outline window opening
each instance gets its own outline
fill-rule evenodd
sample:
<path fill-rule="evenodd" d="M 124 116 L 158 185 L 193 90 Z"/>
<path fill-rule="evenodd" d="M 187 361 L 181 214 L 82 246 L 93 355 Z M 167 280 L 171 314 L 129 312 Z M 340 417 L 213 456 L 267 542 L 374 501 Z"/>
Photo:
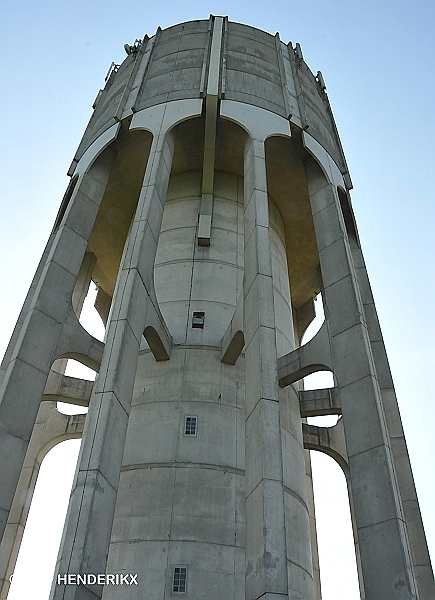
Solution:
<path fill-rule="evenodd" d="M 185 425 L 184 434 L 187 436 L 196 436 L 197 426 L 197 417 L 195 416 L 186 416 L 185 419 Z"/>
<path fill-rule="evenodd" d="M 182 594 L 186 594 L 187 582 L 187 567 L 177 566 L 174 567 L 173 582 L 173 593 Z"/>
<path fill-rule="evenodd" d="M 192 328 L 204 328 L 204 319 L 205 313 L 202 311 L 195 311 L 197 312 L 193 312 L 192 324 Z"/>

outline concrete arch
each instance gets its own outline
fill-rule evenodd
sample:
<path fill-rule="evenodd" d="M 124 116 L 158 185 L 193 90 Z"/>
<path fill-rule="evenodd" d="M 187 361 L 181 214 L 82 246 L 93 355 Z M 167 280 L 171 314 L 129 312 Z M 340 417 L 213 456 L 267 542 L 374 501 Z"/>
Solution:
<path fill-rule="evenodd" d="M 125 244 L 138 204 L 146 168 L 150 155 L 153 139 L 153 134 L 147 131 L 133 131 L 129 129 L 126 122 L 118 131 L 116 139 L 112 140 L 109 147 L 105 151 L 111 150 L 116 153 L 110 175 L 107 181 L 93 226 L 89 234 L 86 254 L 94 254 L 94 264 L 89 266 L 90 273 L 83 273 L 84 287 L 92 279 L 103 292 L 111 298 L 113 294 Z M 87 267 L 82 264 L 82 269 Z"/>
<path fill-rule="evenodd" d="M 41 404 L 36 425 L 31 438 L 13 501 L 2 544 L 2 559 L 0 571 L 0 600 L 6 600 L 10 585 L 9 579 L 14 571 L 34 493 L 41 464 L 48 452 L 58 444 L 65 440 L 81 438 L 84 425 L 85 415 L 66 416 L 58 411 L 54 402 L 45 402 Z"/>
<path fill-rule="evenodd" d="M 82 438 L 84 422 L 85 418 L 83 418 L 76 422 L 80 424 L 80 428 L 75 431 L 69 431 L 65 433 L 57 435 L 44 445 L 41 449 L 36 458 L 36 463 L 40 466 L 43 460 L 48 453 L 57 445 L 67 440 L 74 439 L 80 439 Z M 82 415 L 73 415 L 76 416 L 80 416 Z"/>
<path fill-rule="evenodd" d="M 334 426 L 326 427 L 322 427 L 305 423 L 303 425 L 303 430 L 304 448 L 308 450 L 313 450 L 325 453 L 336 461 L 343 471 L 347 480 L 349 476 L 349 467 L 345 441 L 343 423 L 340 417 Z"/>
<path fill-rule="evenodd" d="M 264 141 L 268 138 L 272 136 L 280 135 L 284 137 L 291 137 L 290 124 L 288 120 L 272 112 L 256 106 L 230 100 L 221 100 L 220 116 L 234 122 L 244 129 L 252 139 Z"/>
<path fill-rule="evenodd" d="M 185 120 L 201 115 L 202 111 L 202 99 L 186 99 L 172 102 L 168 102 L 149 107 L 139 111 L 134 114 L 130 125 L 130 130 L 140 129 L 149 131 L 154 136 L 166 135 L 170 131 L 178 124 Z"/>
<path fill-rule="evenodd" d="M 347 497 L 349 506 L 354 544 L 358 580 L 361 600 L 365 600 L 365 595 L 358 531 L 356 520 L 351 474 L 345 441 L 343 421 L 340 417 L 336 425 L 329 427 L 321 427 L 314 425 L 303 423 L 303 429 L 304 449 L 311 451 L 320 452 L 327 455 L 337 463 L 341 469 L 345 478 L 347 487 Z"/>
<path fill-rule="evenodd" d="M 79 174 L 75 174 L 71 179 L 66 190 L 53 227 L 53 230 L 56 231 L 60 224 L 71 199 L 79 179 Z"/>
<path fill-rule="evenodd" d="M 344 177 L 337 164 L 331 156 L 320 143 L 315 140 L 307 131 L 302 131 L 302 142 L 304 147 L 307 151 L 319 165 L 323 172 L 328 182 L 336 186 L 341 186 L 345 189 L 347 189 L 346 183 Z"/>
<path fill-rule="evenodd" d="M 122 123 L 117 123 L 103 133 L 89 146 L 75 167 L 74 174 L 81 176 L 88 172 L 97 159 L 103 152 L 116 138 L 119 132 Z"/>

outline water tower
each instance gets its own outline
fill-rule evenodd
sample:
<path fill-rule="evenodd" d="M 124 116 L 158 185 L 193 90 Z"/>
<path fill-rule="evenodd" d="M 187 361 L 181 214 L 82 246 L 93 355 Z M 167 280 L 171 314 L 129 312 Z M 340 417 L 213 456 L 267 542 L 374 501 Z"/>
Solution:
<path fill-rule="evenodd" d="M 3 363 L 0 414 L 1 471 L 0 510 L 3 536 L 2 599 L 6 594 L 41 456 L 59 440 L 84 434 L 52 591 L 54 600 L 168 599 L 181 594 L 196 600 L 319 600 L 321 595 L 308 449 L 322 450 L 337 460 L 347 476 L 362 599 L 373 600 L 434 600 L 433 576 L 394 390 L 350 202 L 351 182 L 321 73 L 313 74 L 304 61 L 301 48 L 260 30 L 215 15 L 208 19 L 179 24 L 125 46 L 126 60 L 111 69 L 69 171 L 71 180 Z M 91 280 L 99 287 L 95 305 L 107 328 L 104 343 L 93 338 L 79 323 L 78 317 Z M 99 372 L 95 384 L 63 375 L 65 358 L 75 358 Z M 312 340 L 301 345 L 303 334 L 315 315 L 313 300 L 320 292 L 325 310 L 325 322 Z M 334 373 L 333 388 L 303 391 L 302 378 L 321 369 Z M 88 416 L 67 417 L 56 410 L 57 399 L 90 406 Z M 307 425 L 306 416 L 339 414 L 335 427 Z"/>

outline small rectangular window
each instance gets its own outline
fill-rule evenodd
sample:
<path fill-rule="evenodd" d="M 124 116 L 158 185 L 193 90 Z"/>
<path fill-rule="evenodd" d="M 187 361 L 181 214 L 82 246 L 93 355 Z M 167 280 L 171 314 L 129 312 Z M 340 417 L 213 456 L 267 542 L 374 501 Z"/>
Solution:
<path fill-rule="evenodd" d="M 174 567 L 172 592 L 176 594 L 186 594 L 187 586 L 187 567 L 179 566 Z"/>
<path fill-rule="evenodd" d="M 195 416 L 186 416 L 185 419 L 185 423 L 184 434 L 187 436 L 196 436 L 197 428 L 197 417 Z"/>
<path fill-rule="evenodd" d="M 204 328 L 204 323 L 205 313 L 202 311 L 195 311 L 197 312 L 193 312 L 192 324 L 192 328 Z"/>

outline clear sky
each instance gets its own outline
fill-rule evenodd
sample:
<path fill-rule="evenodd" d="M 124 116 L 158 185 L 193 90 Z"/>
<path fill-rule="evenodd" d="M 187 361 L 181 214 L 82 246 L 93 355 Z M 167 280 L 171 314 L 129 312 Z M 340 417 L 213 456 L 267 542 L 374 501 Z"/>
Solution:
<path fill-rule="evenodd" d="M 4 4 L 0 26 L 1 68 L 0 221 L 0 355 L 4 351 L 68 182 L 65 175 L 91 113 L 91 107 L 111 62 L 120 63 L 125 57 L 123 45 L 175 23 L 216 14 L 275 33 L 279 30 L 282 41 L 300 42 L 305 59 L 313 72 L 322 71 L 353 182 L 352 200 L 398 396 L 430 548 L 435 560 L 435 517 L 432 510 L 435 493 L 432 440 L 435 427 L 434 388 L 435 313 L 432 309 L 435 287 L 433 275 L 435 208 L 431 177 L 435 165 L 434 56 L 435 7 L 432 0 L 365 0 L 307 0 L 303 2 L 224 2 L 189 0 L 132 3 L 95 0 L 69 2 L 42 0 L 32 3 Z M 335 592 L 335 596 L 355 600 L 357 596 Z"/>

